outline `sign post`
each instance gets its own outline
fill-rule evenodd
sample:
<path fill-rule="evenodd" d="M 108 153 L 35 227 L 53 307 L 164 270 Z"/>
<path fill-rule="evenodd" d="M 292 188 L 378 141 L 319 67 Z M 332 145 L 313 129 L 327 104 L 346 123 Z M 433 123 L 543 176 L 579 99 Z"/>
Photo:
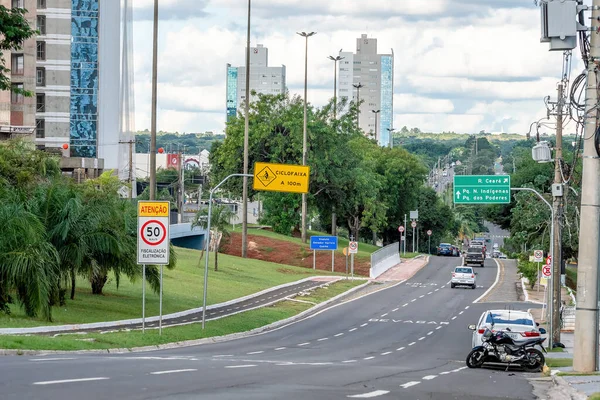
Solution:
<path fill-rule="evenodd" d="M 405 229 L 404 226 L 400 225 L 398 228 L 398 230 L 400 235 L 400 239 L 399 250 L 401 254 L 403 247 L 404 233 Z"/>
<path fill-rule="evenodd" d="M 142 329 L 145 333 L 145 287 L 146 265 L 160 265 L 159 317 L 159 334 L 162 335 L 162 310 L 163 278 L 163 266 L 169 264 L 170 246 L 169 228 L 170 226 L 169 216 L 170 210 L 170 202 L 166 201 L 138 201 L 138 207 L 137 262 L 142 265 L 142 273 L 143 277 L 142 288 Z"/>
<path fill-rule="evenodd" d="M 349 251 L 348 247 L 346 247 L 343 249 L 343 253 L 345 257 L 346 265 L 345 263 L 346 269 L 346 279 L 348 279 L 348 249 Z"/>
<path fill-rule="evenodd" d="M 351 259 L 351 275 L 352 281 L 354 278 L 354 254 L 357 254 L 358 250 L 358 242 L 354 241 L 354 237 L 352 236 L 350 237 L 351 241 L 349 243 L 349 247 L 348 247 Z"/>
<path fill-rule="evenodd" d="M 543 251 L 541 250 L 534 250 L 533 262 L 537 262 L 537 267 L 538 287 L 538 293 L 540 290 L 541 283 L 540 268 L 540 264 L 543 260 Z"/>
<path fill-rule="evenodd" d="M 429 253 L 431 256 L 431 238 L 432 232 L 433 231 L 429 230 L 427 232 L 428 237 L 428 241 Z"/>
<path fill-rule="evenodd" d="M 411 223 L 412 231 L 412 252 L 415 253 L 415 229 L 417 225 L 416 221 L 412 221 Z"/>
<path fill-rule="evenodd" d="M 511 199 L 510 175 L 454 175 L 454 185 L 453 190 L 454 204 L 509 204 Z"/>
<path fill-rule="evenodd" d="M 332 251 L 332 273 L 334 270 L 334 253 L 338 248 L 338 240 L 337 236 L 312 236 L 310 239 L 310 249 L 313 250 L 313 269 L 316 269 L 316 250 L 328 250 Z"/>

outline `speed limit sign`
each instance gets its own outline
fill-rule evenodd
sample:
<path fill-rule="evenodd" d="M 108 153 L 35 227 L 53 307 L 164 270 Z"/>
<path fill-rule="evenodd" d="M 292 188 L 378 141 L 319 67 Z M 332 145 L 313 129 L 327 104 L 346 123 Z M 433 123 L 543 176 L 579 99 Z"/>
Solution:
<path fill-rule="evenodd" d="M 411 223 L 411 227 L 414 228 L 416 228 L 417 224 L 416 221 L 412 221 Z"/>
<path fill-rule="evenodd" d="M 427 233 L 428 236 L 431 236 L 432 235 L 432 231 L 430 230 L 428 230 Z"/>
<path fill-rule="evenodd" d="M 404 232 L 405 229 L 404 226 L 400 226 L 399 225 L 398 230 L 400 233 Z"/>
<path fill-rule="evenodd" d="M 170 202 L 144 201 L 139 201 L 138 206 L 138 263 L 146 265 L 165 265 L 169 263 L 169 252 L 170 246 L 169 231 L 169 218 Z"/>

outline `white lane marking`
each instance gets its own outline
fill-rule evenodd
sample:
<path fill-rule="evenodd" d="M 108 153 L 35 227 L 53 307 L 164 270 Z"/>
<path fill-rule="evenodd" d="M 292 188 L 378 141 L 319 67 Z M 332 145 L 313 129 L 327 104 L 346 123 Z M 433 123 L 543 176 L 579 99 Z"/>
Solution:
<path fill-rule="evenodd" d="M 429 375 L 422 378 L 424 380 L 431 380 L 437 377 L 437 375 Z"/>
<path fill-rule="evenodd" d="M 394 312 L 395 312 L 399 310 L 399 308 L 396 308 L 391 311 Z"/>
<path fill-rule="evenodd" d="M 365 324 L 360 325 L 360 327 L 363 327 L 368 325 L 368 323 L 363 323 Z"/>
<path fill-rule="evenodd" d="M 354 395 L 350 395 L 346 396 L 349 398 L 371 398 L 383 395 L 389 393 L 389 391 L 381 390 L 377 390 L 376 391 L 360 394 Z"/>
<path fill-rule="evenodd" d="M 456 316 L 455 316 L 450 319 L 454 320 L 458 317 Z"/>
<path fill-rule="evenodd" d="M 459 315 L 462 315 L 464 312 L 465 311 L 461 311 L 460 310 Z"/>
<path fill-rule="evenodd" d="M 401 347 L 397 349 L 396 350 L 396 351 L 400 351 L 404 349 L 405 349 L 405 347 Z"/>
<path fill-rule="evenodd" d="M 431 335 L 435 332 L 433 331 L 431 331 L 427 333 L 427 335 Z"/>
<path fill-rule="evenodd" d="M 451 280 L 446 283 L 446 284 L 450 284 L 451 282 Z"/>
<path fill-rule="evenodd" d="M 348 331 L 351 332 L 352 332 L 358 329 L 359 328 L 353 328 Z"/>
<path fill-rule="evenodd" d="M 215 357 L 233 357 L 233 355 L 214 355 L 216 356 L 212 356 Z"/>
<path fill-rule="evenodd" d="M 451 373 L 453 371 L 443 371 L 445 372 L 440 372 L 440 375 L 446 375 Z"/>
<path fill-rule="evenodd" d="M 328 338 L 322 338 L 320 339 L 316 340 L 318 341 L 324 341 L 330 339 Z"/>
<path fill-rule="evenodd" d="M 436 327 L 436 330 L 438 330 L 442 328 L 444 326 L 439 325 L 441 326 Z"/>
<path fill-rule="evenodd" d="M 466 305 L 465 310 L 468 310 L 470 307 L 471 306 L 467 306 Z"/>
<path fill-rule="evenodd" d="M 425 339 L 425 338 L 426 337 L 422 337 L 417 340 L 421 341 Z"/>
<path fill-rule="evenodd" d="M 421 296 L 418 297 L 421 298 L 425 297 L 425 295 L 421 295 Z"/>
<path fill-rule="evenodd" d="M 400 387 L 405 388 L 405 389 L 416 385 L 420 383 L 420 381 L 413 381 L 400 385 Z"/>
<path fill-rule="evenodd" d="M 426 294 L 430 295 L 434 292 L 429 292 Z"/>
<path fill-rule="evenodd" d="M 410 342 L 408 346 L 414 346 L 412 345 L 416 344 L 416 342 L 411 342 L 411 344 Z"/>
<path fill-rule="evenodd" d="M 339 333 L 335 335 L 334 336 L 334 337 L 338 337 L 344 335 L 344 333 Z"/>
<path fill-rule="evenodd" d="M 250 355 L 265 353 L 263 352 L 265 351 L 253 351 L 255 352 L 249 352 L 245 354 Z"/>
<path fill-rule="evenodd" d="M 368 357 L 364 358 L 364 360 L 370 360 L 376 358 L 373 356 Z"/>
<path fill-rule="evenodd" d="M 450 371 L 452 372 L 458 372 L 464 369 L 469 368 L 465 366 L 466 367 L 462 367 L 452 370 Z"/>
<path fill-rule="evenodd" d="M 439 291 L 441 289 L 437 288 L 439 289 L 435 289 L 435 292 Z"/>
<path fill-rule="evenodd" d="M 29 361 L 37 362 L 38 361 L 53 361 L 70 360 L 74 360 L 78 358 L 36 358 L 34 359 L 30 359 Z"/>
<path fill-rule="evenodd" d="M 274 351 L 278 351 L 286 349 L 286 347 L 279 347 L 274 349 L 276 350 Z"/>
<path fill-rule="evenodd" d="M 64 380 L 44 381 L 36 382 L 32 383 L 35 385 L 48 385 L 66 383 L 83 382 L 90 381 L 107 380 L 111 378 L 105 377 L 93 377 L 91 378 L 90 378 L 68 379 Z"/>
<path fill-rule="evenodd" d="M 299 344 L 296 346 L 305 346 L 310 344 L 310 342 L 307 342 Z"/>
<path fill-rule="evenodd" d="M 380 354 L 383 356 L 388 355 L 392 353 L 393 352 L 390 351 L 386 352 Z"/>
<path fill-rule="evenodd" d="M 355 360 L 348 360 L 344 361 L 341 362 L 345 363 L 353 363 L 358 361 Z"/>
<path fill-rule="evenodd" d="M 500 265 L 499 263 L 495 258 L 494 261 L 496 263 L 497 267 L 497 272 L 495 281 L 486 292 L 483 293 L 480 297 L 473 301 L 473 303 L 477 303 L 482 299 L 486 297 L 495 287 L 498 284 L 500 276 Z"/>
<path fill-rule="evenodd" d="M 180 369 L 178 370 L 172 370 L 158 371 L 152 372 L 149 374 L 156 375 L 169 374 L 185 372 L 194 372 L 198 370 L 196 369 Z"/>
<path fill-rule="evenodd" d="M 412 300 L 410 301 L 413 302 L 414 302 L 418 299 L 414 299 Z"/>
<path fill-rule="evenodd" d="M 246 365 L 242 365 L 226 366 L 225 368 L 231 369 L 240 368 L 244 368 L 255 367 L 258 365 L 248 364 Z"/>
<path fill-rule="evenodd" d="M 388 315 L 388 313 L 385 313 L 381 315 L 381 319 L 382 318 Z"/>
<path fill-rule="evenodd" d="M 409 303 L 405 303 L 405 304 L 401 306 L 404 307 L 405 307 L 409 305 Z"/>

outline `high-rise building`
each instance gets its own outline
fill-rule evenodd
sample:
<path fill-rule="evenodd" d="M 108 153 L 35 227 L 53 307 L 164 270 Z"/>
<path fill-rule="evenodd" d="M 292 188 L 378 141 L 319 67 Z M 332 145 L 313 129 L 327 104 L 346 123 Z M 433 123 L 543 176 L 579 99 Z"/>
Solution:
<path fill-rule="evenodd" d="M 13 131 L 16 125 L 31 126 L 35 127 L 35 142 L 38 147 L 62 149 L 68 145 L 68 150 L 63 152 L 62 166 L 66 169 L 80 168 L 89 169 L 110 169 L 122 172 L 128 168 L 128 146 L 125 142 L 132 136 L 131 115 L 133 111 L 130 74 L 131 42 L 131 0 L 0 0 L 0 4 L 28 9 L 27 17 L 40 34 L 25 43 L 23 52 L 8 53 L 13 61 L 11 75 L 13 85 L 18 85 L 24 80 L 24 88 L 36 93 L 34 97 L 24 99 L 12 94 L 9 104 L 6 93 L 0 93 L 0 130 L 5 130 L 7 124 Z M 10 105 L 11 115 L 10 121 L 6 120 L 7 103 Z"/>
<path fill-rule="evenodd" d="M 339 55 L 344 58 L 339 62 L 338 79 L 338 99 L 355 102 L 360 100 L 359 119 L 359 126 L 365 133 L 375 137 L 380 146 L 390 146 L 390 130 L 393 126 L 393 91 L 394 57 L 393 50 L 388 54 L 377 54 L 377 38 L 368 38 L 366 34 L 357 39 L 356 53 L 348 52 L 340 52 Z"/>
<path fill-rule="evenodd" d="M 268 94 L 277 95 L 285 92 L 286 88 L 286 69 L 285 65 L 278 67 L 268 67 L 268 49 L 259 43 L 256 47 L 251 47 L 250 56 L 250 92 L 254 91 L 258 94 Z M 226 100 L 226 113 L 228 119 L 237 115 L 238 110 L 243 110 L 243 106 L 246 99 L 245 87 L 246 73 L 246 66 L 234 67 L 227 63 Z M 256 95 L 250 99 L 251 102 L 256 100 Z"/>

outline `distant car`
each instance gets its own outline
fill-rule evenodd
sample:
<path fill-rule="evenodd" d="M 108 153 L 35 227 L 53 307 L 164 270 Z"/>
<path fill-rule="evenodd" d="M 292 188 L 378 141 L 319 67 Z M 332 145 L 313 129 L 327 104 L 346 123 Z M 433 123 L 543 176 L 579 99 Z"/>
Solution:
<path fill-rule="evenodd" d="M 483 253 L 482 252 L 480 247 L 469 247 L 465 255 L 464 260 L 465 265 L 473 264 L 477 264 L 481 266 L 482 267 L 484 267 L 485 259 L 485 254 Z"/>
<path fill-rule="evenodd" d="M 476 289 L 476 276 L 474 271 L 472 267 L 464 266 L 457 266 L 452 273 L 451 288 L 455 288 L 457 286 L 468 286 L 472 288 L 472 289 Z"/>
<path fill-rule="evenodd" d="M 507 259 L 507 258 L 506 254 L 502 253 L 500 253 L 498 257 L 500 259 Z"/>
<path fill-rule="evenodd" d="M 481 338 L 486 328 L 489 328 L 492 332 L 501 330 L 506 332 L 513 340 L 523 340 L 535 337 L 539 337 L 547 332 L 542 328 L 537 329 L 539 325 L 534 319 L 531 313 L 524 311 L 501 309 L 503 310 L 488 310 L 482 313 L 477 325 L 471 325 L 470 328 L 473 328 L 472 341 L 472 348 L 482 344 Z M 508 327 L 511 331 L 506 331 Z"/>
<path fill-rule="evenodd" d="M 438 246 L 437 251 L 437 255 L 440 256 L 452 256 L 453 254 L 453 247 L 451 244 L 447 243 L 442 243 Z"/>

